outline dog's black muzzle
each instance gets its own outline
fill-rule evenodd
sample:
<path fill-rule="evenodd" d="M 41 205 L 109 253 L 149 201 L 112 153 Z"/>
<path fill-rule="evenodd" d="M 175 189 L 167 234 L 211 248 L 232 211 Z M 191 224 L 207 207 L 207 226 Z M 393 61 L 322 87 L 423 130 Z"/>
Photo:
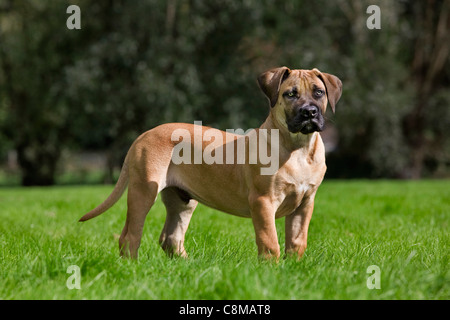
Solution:
<path fill-rule="evenodd" d="M 305 105 L 297 109 L 296 113 L 292 117 L 287 119 L 288 130 L 293 133 L 301 132 L 303 134 L 309 134 L 316 131 L 321 132 L 324 126 L 324 120 L 322 114 L 320 110 L 317 106 L 309 104 L 310 105 Z"/>

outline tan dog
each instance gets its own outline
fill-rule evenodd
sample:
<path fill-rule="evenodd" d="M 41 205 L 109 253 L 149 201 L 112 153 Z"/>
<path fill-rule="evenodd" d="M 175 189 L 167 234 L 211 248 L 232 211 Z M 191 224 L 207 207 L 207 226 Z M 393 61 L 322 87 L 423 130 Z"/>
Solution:
<path fill-rule="evenodd" d="M 267 168 L 267 163 L 262 163 L 260 154 L 255 161 L 251 162 L 252 153 L 251 134 L 239 135 L 192 124 L 172 123 L 161 125 L 146 132 L 136 139 L 128 152 L 118 181 L 110 196 L 100 205 L 82 217 L 79 221 L 85 221 L 104 212 L 117 202 L 128 185 L 127 219 L 119 241 L 121 255 L 136 258 L 141 239 L 145 219 L 159 192 L 167 211 L 166 221 L 160 237 L 160 245 L 170 255 L 187 256 L 184 247 L 184 238 L 193 212 L 198 202 L 227 213 L 252 219 L 255 231 L 259 256 L 279 258 L 280 252 L 275 224 L 275 218 L 285 217 L 285 254 L 295 254 L 300 258 L 306 249 L 308 227 L 312 215 L 315 195 L 326 171 L 324 146 L 320 134 L 324 124 L 323 115 L 329 102 L 333 110 L 342 93 L 342 83 L 337 77 L 316 70 L 291 70 L 285 67 L 268 70 L 258 78 L 259 85 L 270 101 L 270 114 L 260 128 L 252 132 L 256 137 L 260 147 L 264 146 L 268 150 L 277 150 L 270 156 L 277 156 L 279 169 L 270 174 L 261 174 L 261 168 Z M 219 159 L 235 160 L 212 163 L 198 162 L 192 154 L 208 151 Z M 245 146 L 245 161 L 238 159 L 238 146 L 242 141 Z M 173 136 L 176 130 L 183 130 L 191 135 L 182 139 Z M 174 155 L 195 160 L 190 163 L 174 161 Z M 216 138 L 207 140 L 203 137 L 207 132 Z M 180 151 L 182 142 L 190 148 Z M 266 129 L 267 136 L 257 135 Z"/>

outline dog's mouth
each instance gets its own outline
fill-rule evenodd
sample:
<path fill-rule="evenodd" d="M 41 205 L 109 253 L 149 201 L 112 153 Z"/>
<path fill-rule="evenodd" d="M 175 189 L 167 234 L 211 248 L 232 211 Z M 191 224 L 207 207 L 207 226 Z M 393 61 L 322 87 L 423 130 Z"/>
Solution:
<path fill-rule="evenodd" d="M 293 124 L 288 122 L 288 130 L 292 133 L 297 133 L 308 134 L 318 131 L 316 132 L 321 132 L 323 129 L 323 125 L 314 120 L 309 120 L 303 122 L 299 124 Z"/>
<path fill-rule="evenodd" d="M 288 129 L 291 133 L 296 133 L 309 134 L 315 132 L 319 132 L 323 131 L 324 126 L 324 122 L 322 117 L 315 118 L 306 120 L 300 119 L 297 117 L 294 118 L 286 121 Z"/>

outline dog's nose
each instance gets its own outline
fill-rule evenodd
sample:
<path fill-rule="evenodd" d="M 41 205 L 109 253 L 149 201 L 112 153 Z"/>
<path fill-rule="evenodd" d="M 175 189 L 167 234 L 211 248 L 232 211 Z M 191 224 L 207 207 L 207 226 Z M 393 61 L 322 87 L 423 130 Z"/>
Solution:
<path fill-rule="evenodd" d="M 319 110 L 317 106 L 312 105 L 308 105 L 300 108 L 299 111 L 300 116 L 305 119 L 312 119 L 318 116 Z"/>

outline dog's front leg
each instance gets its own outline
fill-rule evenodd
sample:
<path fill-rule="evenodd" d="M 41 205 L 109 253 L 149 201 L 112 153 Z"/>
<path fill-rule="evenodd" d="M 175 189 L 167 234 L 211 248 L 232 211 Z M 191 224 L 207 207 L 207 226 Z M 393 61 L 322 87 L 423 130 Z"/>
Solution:
<path fill-rule="evenodd" d="M 278 259 L 280 255 L 280 249 L 278 241 L 275 223 L 275 211 L 269 197 L 259 196 L 251 196 L 250 199 L 251 215 L 255 231 L 256 241 L 258 248 L 258 254 L 260 258 L 269 259 Z"/>
<path fill-rule="evenodd" d="M 291 214 L 285 218 L 285 251 L 287 256 L 296 255 L 299 260 L 302 257 L 306 249 L 307 245 L 307 237 L 309 225 L 312 216 L 314 205 L 314 195 L 309 198 L 304 200 L 302 204 Z"/>

